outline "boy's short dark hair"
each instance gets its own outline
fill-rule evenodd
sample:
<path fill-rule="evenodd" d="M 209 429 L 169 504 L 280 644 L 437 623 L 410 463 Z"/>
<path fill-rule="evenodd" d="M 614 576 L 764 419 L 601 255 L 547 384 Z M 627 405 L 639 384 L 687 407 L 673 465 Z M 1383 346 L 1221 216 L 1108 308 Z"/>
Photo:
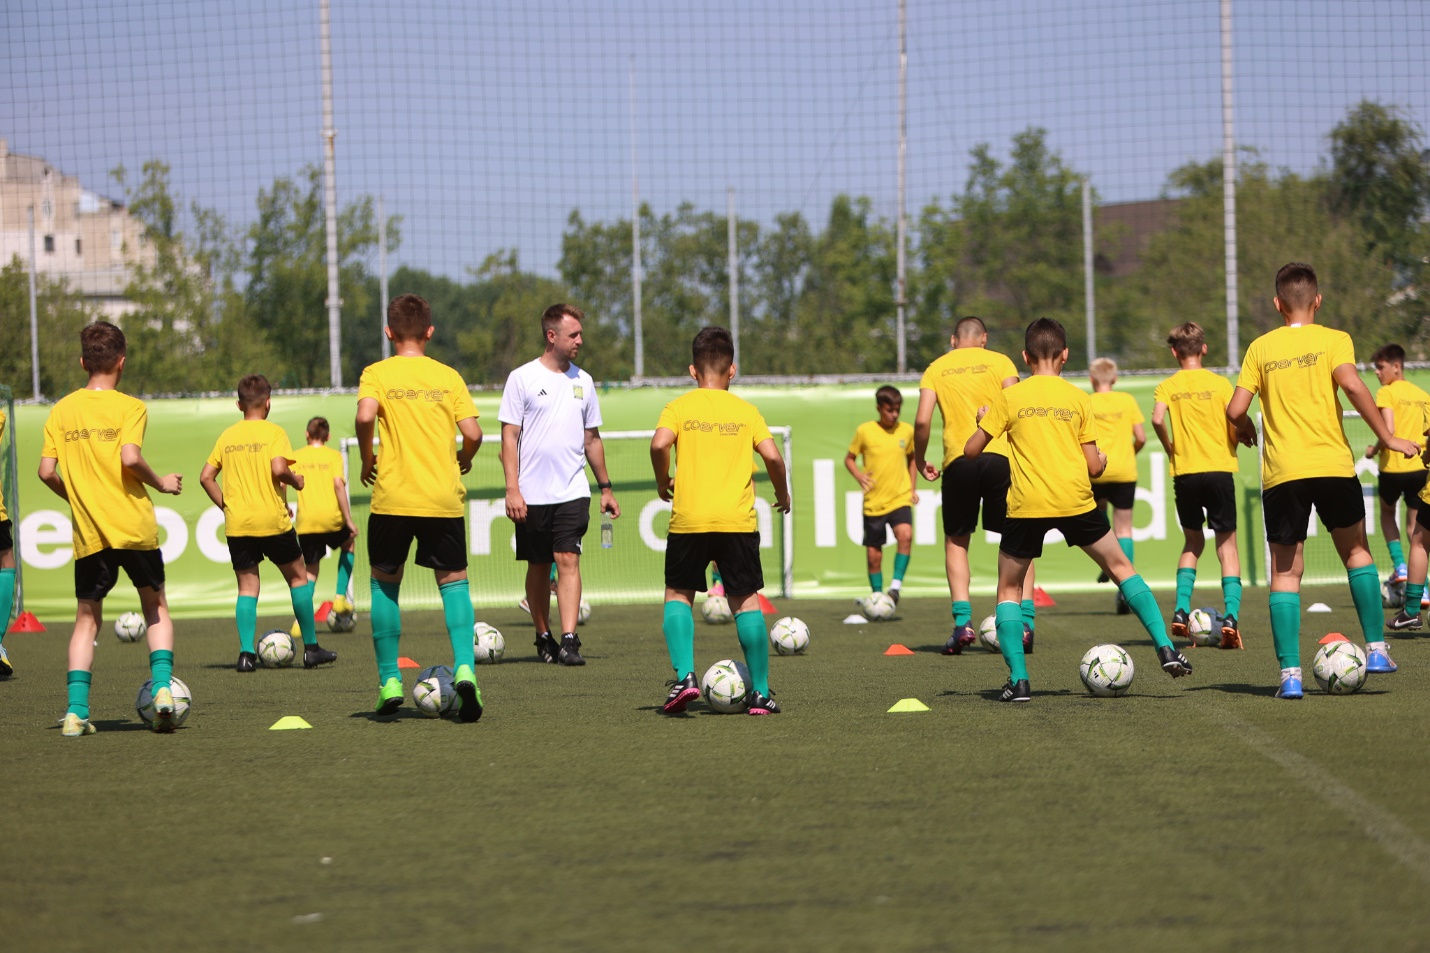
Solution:
<path fill-rule="evenodd" d="M 271 386 L 267 378 L 261 374 L 254 374 L 243 377 L 238 383 L 237 390 L 238 401 L 246 409 L 252 409 L 260 406 L 271 397 Z"/>
<path fill-rule="evenodd" d="M 395 298 L 389 303 L 386 322 L 397 340 L 412 340 L 422 338 L 431 324 L 431 308 L 427 301 L 419 295 L 408 293 Z"/>
<path fill-rule="evenodd" d="M 125 335 L 116 325 L 105 321 L 96 321 L 83 328 L 80 332 L 81 356 L 85 369 L 91 373 L 106 373 L 114 370 L 120 358 L 125 356 L 127 347 Z"/>
<path fill-rule="evenodd" d="M 1067 346 L 1066 330 L 1059 321 L 1046 317 L 1042 317 L 1029 324 L 1025 332 L 1024 349 L 1030 360 L 1046 360 L 1057 357 Z"/>
<path fill-rule="evenodd" d="M 1168 336 L 1167 343 L 1179 357 L 1189 357 L 1199 355 L 1205 345 L 1205 333 L 1203 328 L 1196 322 L 1189 321 L 1174 328 Z"/>
<path fill-rule="evenodd" d="M 902 405 L 903 400 L 901 392 L 895 387 L 891 385 L 883 385 L 875 391 L 876 405 L 881 406 L 889 406 Z"/>
<path fill-rule="evenodd" d="M 1309 308 L 1319 292 L 1316 273 L 1309 264 L 1294 262 L 1285 265 L 1278 271 L 1275 282 L 1276 296 L 1286 307 L 1295 310 Z"/>
<path fill-rule="evenodd" d="M 583 311 L 576 306 L 564 303 L 558 303 L 550 306 L 542 313 L 541 322 L 543 340 L 547 333 L 556 329 L 559 325 L 563 317 L 572 317 L 580 323 L 584 324 L 585 317 Z"/>
<path fill-rule="evenodd" d="M 321 416 L 315 416 L 309 420 L 306 426 L 306 434 L 309 439 L 315 439 L 323 441 L 327 441 L 330 435 L 330 428 L 328 420 Z"/>
<path fill-rule="evenodd" d="M 725 373 L 734 362 L 734 347 L 730 332 L 726 328 L 715 326 L 707 326 L 698 332 L 692 342 L 692 363 L 698 372 L 709 373 Z"/>
<path fill-rule="evenodd" d="M 1406 353 L 1403 347 L 1395 343 L 1390 343 L 1379 348 L 1371 355 L 1371 364 L 1382 363 L 1397 364 L 1404 365 Z"/>
<path fill-rule="evenodd" d="M 978 316 L 965 316 L 956 323 L 954 330 L 954 338 L 960 340 L 980 336 L 987 333 L 986 323 Z"/>

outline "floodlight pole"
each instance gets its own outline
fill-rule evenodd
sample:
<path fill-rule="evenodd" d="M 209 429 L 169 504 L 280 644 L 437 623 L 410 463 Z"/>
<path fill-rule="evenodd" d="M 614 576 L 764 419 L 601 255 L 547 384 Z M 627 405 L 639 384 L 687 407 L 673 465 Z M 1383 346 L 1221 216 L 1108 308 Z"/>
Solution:
<path fill-rule="evenodd" d="M 896 365 L 898 373 L 903 374 L 907 368 L 906 345 L 906 308 L 907 300 L 906 269 L 906 246 L 907 228 L 906 205 L 906 86 L 907 59 L 906 44 L 906 0 L 899 0 L 899 52 L 897 186 L 896 263 Z"/>
<path fill-rule="evenodd" d="M 1223 216 L 1226 304 L 1227 367 L 1235 367 L 1239 356 L 1239 327 L 1236 198 L 1236 148 L 1234 128 L 1233 65 L 1233 31 L 1232 0 L 1221 0 L 1220 31 L 1221 35 L 1223 153 Z"/>
<path fill-rule="evenodd" d="M 335 156 L 335 132 L 333 114 L 333 92 L 330 23 L 330 0 L 320 0 L 320 36 L 324 157 L 324 197 L 326 225 L 326 249 L 328 286 L 326 304 L 328 319 L 331 387 L 341 388 L 341 364 L 340 359 L 341 339 L 341 306 L 339 282 Z"/>
<path fill-rule="evenodd" d="M 28 281 L 30 334 L 33 397 L 37 402 L 41 399 L 39 354 L 38 347 L 37 290 L 36 272 L 37 266 L 36 235 L 34 205 L 29 205 L 28 211 L 30 264 Z"/>
<path fill-rule="evenodd" d="M 379 337 L 381 344 L 381 355 L 384 360 L 391 356 L 391 343 L 385 334 L 386 318 L 389 300 L 387 256 L 386 221 L 383 196 L 379 195 L 377 200 L 378 204 L 379 266 L 380 302 L 380 318 Z"/>
<path fill-rule="evenodd" d="M 1081 181 L 1085 307 L 1087 360 L 1089 367 L 1097 354 L 1096 338 L 1093 233 L 1092 208 L 1090 182 L 1085 175 Z"/>
<path fill-rule="evenodd" d="M 740 338 L 738 293 L 739 295 L 737 232 L 735 209 L 735 189 L 727 186 L 727 229 L 728 247 L 727 252 L 728 266 L 730 330 L 733 342 L 735 364 L 738 368 L 740 360 Z"/>
<path fill-rule="evenodd" d="M 632 272 L 634 360 L 634 377 L 638 379 L 644 375 L 641 273 L 640 207 L 636 153 L 636 132 L 634 58 L 631 57 L 629 69 L 630 137 L 633 205 L 632 210 Z"/>

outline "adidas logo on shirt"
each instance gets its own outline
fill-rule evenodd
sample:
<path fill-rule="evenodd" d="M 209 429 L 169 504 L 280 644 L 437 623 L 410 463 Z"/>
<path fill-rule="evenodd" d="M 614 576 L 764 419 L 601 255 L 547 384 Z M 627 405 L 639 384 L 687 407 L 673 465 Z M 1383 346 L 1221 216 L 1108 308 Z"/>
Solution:
<path fill-rule="evenodd" d="M 539 391 L 539 392 L 537 396 L 539 397 L 548 395 L 544 388 Z"/>

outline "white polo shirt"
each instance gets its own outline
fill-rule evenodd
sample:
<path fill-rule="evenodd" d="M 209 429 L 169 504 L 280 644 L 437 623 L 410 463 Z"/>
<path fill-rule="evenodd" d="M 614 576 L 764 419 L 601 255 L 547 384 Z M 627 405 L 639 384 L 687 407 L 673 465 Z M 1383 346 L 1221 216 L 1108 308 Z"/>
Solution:
<path fill-rule="evenodd" d="M 594 381 L 590 375 L 572 363 L 565 373 L 547 369 L 538 358 L 512 371 L 506 380 L 498 414 L 500 422 L 522 427 L 518 439 L 518 487 L 527 504 L 553 504 L 592 496 L 585 472 L 585 431 L 602 425 Z"/>

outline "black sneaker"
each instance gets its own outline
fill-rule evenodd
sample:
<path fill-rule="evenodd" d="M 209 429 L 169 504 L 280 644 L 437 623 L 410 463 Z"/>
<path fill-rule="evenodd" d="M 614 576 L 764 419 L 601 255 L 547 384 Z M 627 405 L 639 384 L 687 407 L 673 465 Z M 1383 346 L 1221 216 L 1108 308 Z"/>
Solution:
<path fill-rule="evenodd" d="M 1157 647 L 1157 654 L 1163 670 L 1174 678 L 1185 676 L 1192 672 L 1192 666 L 1185 656 L 1172 647 Z"/>
<path fill-rule="evenodd" d="M 891 588 L 887 594 L 897 607 L 899 602 L 901 593 L 901 588 Z"/>
<path fill-rule="evenodd" d="M 971 625 L 955 626 L 942 651 L 943 655 L 960 655 L 964 648 L 976 642 L 976 636 Z"/>
<path fill-rule="evenodd" d="M 757 716 L 778 714 L 781 710 L 778 704 L 769 697 L 760 694 L 757 690 L 751 689 L 748 696 L 747 714 Z"/>
<path fill-rule="evenodd" d="M 1025 654 L 1034 654 L 1034 649 L 1035 634 L 1033 629 L 1024 622 L 1023 629 L 1023 646 Z"/>
<path fill-rule="evenodd" d="M 1386 622 L 1386 629 L 1393 631 L 1419 630 L 1422 626 L 1422 620 L 1418 613 L 1411 615 L 1403 609 L 1395 616 Z"/>
<path fill-rule="evenodd" d="M 1173 638 L 1182 639 L 1190 639 L 1189 618 L 1189 614 L 1186 610 L 1178 609 L 1174 611 L 1171 624 L 1171 634 Z"/>
<path fill-rule="evenodd" d="M 565 633 L 561 642 L 556 661 L 563 666 L 581 666 L 586 664 L 585 659 L 579 654 L 580 640 L 574 633 Z"/>
<path fill-rule="evenodd" d="M 1102 570 L 1095 579 L 1096 584 L 1104 584 L 1110 582 L 1110 578 L 1106 572 Z"/>
<path fill-rule="evenodd" d="M 305 669 L 310 669 L 321 665 L 333 663 L 337 660 L 337 652 L 322 648 L 318 643 L 304 646 L 303 663 Z"/>
<path fill-rule="evenodd" d="M 1125 615 L 1131 612 L 1130 606 L 1119 589 L 1116 596 L 1115 609 L 1117 615 Z"/>
<path fill-rule="evenodd" d="M 543 632 L 536 635 L 534 644 L 537 650 L 538 657 L 543 663 L 556 664 L 560 647 L 553 637 L 550 632 Z"/>
<path fill-rule="evenodd" d="M 1005 702 L 1027 702 L 1031 700 L 1031 692 L 1028 680 L 1022 679 L 1015 682 L 1010 679 L 1002 689 L 999 700 Z"/>
<path fill-rule="evenodd" d="M 669 714 L 676 714 L 683 713 L 689 704 L 701 695 L 701 690 L 696 677 L 692 671 L 679 681 L 673 680 L 667 683 L 671 688 L 662 707 L 662 713 Z"/>
<path fill-rule="evenodd" d="M 243 673 L 250 673 L 255 671 L 258 667 L 258 658 L 255 652 L 247 652 L 241 651 L 236 666 L 236 671 Z"/>

